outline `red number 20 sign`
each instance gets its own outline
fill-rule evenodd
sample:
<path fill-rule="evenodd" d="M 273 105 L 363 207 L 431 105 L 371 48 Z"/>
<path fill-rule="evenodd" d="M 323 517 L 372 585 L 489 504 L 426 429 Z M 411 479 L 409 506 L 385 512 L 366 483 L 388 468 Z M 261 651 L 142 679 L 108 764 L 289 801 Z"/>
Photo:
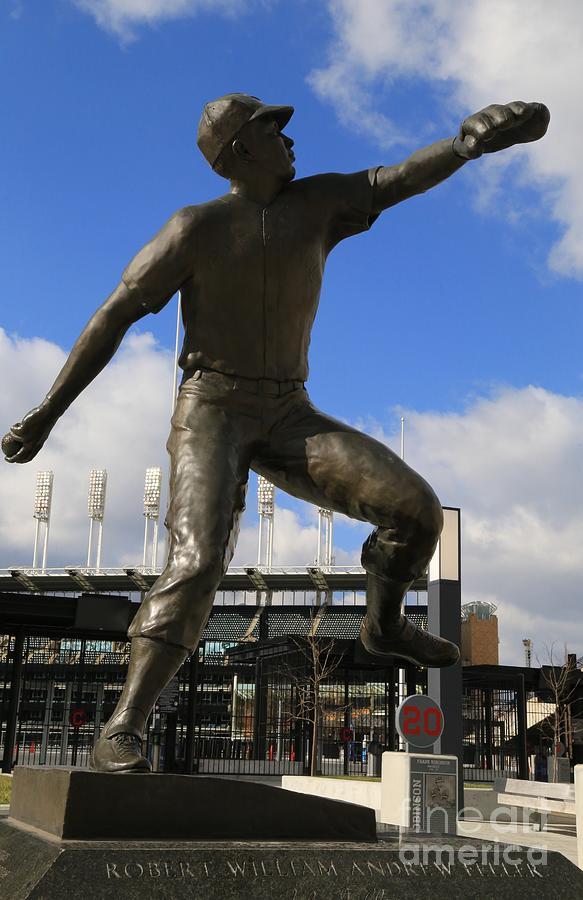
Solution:
<path fill-rule="evenodd" d="M 415 694 L 404 699 L 397 710 L 396 719 L 396 726 L 400 735 L 412 748 L 419 749 L 427 748 L 433 745 L 442 734 L 444 723 L 443 713 L 438 703 L 426 695 L 420 694 Z"/>

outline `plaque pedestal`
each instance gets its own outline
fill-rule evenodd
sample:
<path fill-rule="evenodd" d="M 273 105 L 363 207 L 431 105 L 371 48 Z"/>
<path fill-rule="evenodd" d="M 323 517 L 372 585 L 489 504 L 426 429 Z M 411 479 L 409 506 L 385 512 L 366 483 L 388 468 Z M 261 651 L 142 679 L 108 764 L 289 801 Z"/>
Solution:
<path fill-rule="evenodd" d="M 457 773 L 458 757 L 430 754 L 394 752 L 384 752 L 382 758 L 381 811 L 381 821 L 415 833 L 438 834 L 457 834 L 457 798 L 458 794 Z"/>

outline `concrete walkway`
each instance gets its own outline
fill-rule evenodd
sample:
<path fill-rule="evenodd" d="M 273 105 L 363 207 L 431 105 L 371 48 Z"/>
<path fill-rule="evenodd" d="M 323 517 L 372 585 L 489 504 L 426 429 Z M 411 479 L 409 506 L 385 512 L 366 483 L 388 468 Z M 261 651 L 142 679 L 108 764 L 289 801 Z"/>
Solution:
<path fill-rule="evenodd" d="M 501 825 L 495 828 L 489 823 L 465 822 L 461 820 L 458 824 L 458 835 L 475 838 L 486 841 L 496 841 L 502 843 L 513 843 L 522 846 L 544 849 L 561 853 L 577 866 L 577 851 L 575 829 L 573 825 L 571 834 L 569 826 L 561 826 L 560 830 L 548 830 L 538 831 L 528 830 L 519 826 Z"/>

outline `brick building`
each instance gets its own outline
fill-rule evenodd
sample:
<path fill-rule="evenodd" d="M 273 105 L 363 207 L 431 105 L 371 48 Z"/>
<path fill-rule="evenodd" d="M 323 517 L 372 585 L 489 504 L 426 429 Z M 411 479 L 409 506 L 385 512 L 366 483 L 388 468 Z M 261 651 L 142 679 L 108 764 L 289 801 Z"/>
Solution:
<path fill-rule="evenodd" d="M 498 619 L 495 614 L 496 608 L 493 604 L 482 601 L 466 604 L 462 608 L 462 644 L 461 648 L 462 660 L 462 665 L 499 665 L 499 655 Z"/>

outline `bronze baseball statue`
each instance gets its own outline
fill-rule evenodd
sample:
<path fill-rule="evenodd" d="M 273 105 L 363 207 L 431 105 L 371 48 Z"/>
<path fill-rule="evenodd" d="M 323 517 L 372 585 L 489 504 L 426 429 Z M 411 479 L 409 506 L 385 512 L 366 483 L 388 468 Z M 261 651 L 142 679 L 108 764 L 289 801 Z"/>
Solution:
<path fill-rule="evenodd" d="M 130 263 L 113 293 L 89 320 L 45 400 L 11 428 L 1 445 L 9 463 L 27 463 L 38 453 L 59 417 L 111 359 L 129 327 L 150 312 L 158 312 L 180 288 L 185 334 L 180 360 L 183 376 L 168 442 L 171 465 L 171 498 L 166 522 L 170 541 L 167 565 L 141 605 L 130 629 L 131 655 L 126 683 L 115 710 L 94 748 L 92 766 L 102 772 L 145 772 L 151 769 L 141 750 L 146 722 L 159 694 L 197 644 L 212 607 L 214 595 L 234 551 L 250 468 L 296 497 L 374 525 L 362 549 L 362 563 L 367 573 L 367 612 L 359 635 L 364 648 L 384 666 L 396 656 L 422 666 L 449 666 L 460 659 L 457 646 L 414 626 L 400 611 L 409 584 L 424 571 L 434 551 L 442 526 L 442 507 L 430 486 L 385 445 L 322 413 L 312 405 L 304 385 L 308 375 L 307 354 L 327 256 L 341 240 L 369 229 L 382 211 L 445 180 L 471 159 L 544 136 L 550 117 L 544 104 L 519 102 L 490 106 L 463 121 L 459 134 L 421 149 L 399 164 L 348 174 L 324 174 L 295 180 L 293 141 L 283 131 L 294 111 L 291 106 L 270 106 L 246 94 L 230 94 L 206 105 L 198 129 L 198 146 L 213 169 L 230 181 L 230 191 L 216 200 L 180 209 Z"/>

